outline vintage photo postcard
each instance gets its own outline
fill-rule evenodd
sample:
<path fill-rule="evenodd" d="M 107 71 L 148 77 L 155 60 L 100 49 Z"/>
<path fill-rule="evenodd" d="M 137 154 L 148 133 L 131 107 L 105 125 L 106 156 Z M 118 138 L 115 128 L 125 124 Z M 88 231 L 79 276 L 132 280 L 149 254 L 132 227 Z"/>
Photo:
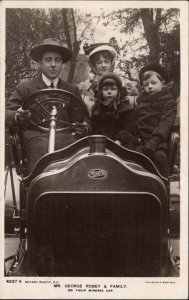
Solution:
<path fill-rule="evenodd" d="M 4 1 L 0 2 L 0 169 L 0 299 L 188 299 L 188 8 L 188 1 Z"/>

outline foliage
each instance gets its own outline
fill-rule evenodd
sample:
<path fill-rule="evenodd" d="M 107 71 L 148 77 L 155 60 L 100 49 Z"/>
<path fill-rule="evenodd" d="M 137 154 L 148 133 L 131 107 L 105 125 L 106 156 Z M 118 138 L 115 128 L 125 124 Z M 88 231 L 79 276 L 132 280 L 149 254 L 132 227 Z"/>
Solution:
<path fill-rule="evenodd" d="M 171 82 L 174 82 L 174 93 L 177 98 L 179 94 L 180 75 L 179 77 L 180 49 L 180 39 L 179 34 L 180 30 L 179 25 L 179 9 L 170 9 L 166 10 L 162 9 L 124 9 L 122 10 L 114 11 L 103 16 L 105 26 L 113 25 L 115 28 L 119 29 L 120 33 L 125 33 L 126 41 L 121 43 L 114 37 L 109 40 L 117 47 L 119 56 L 118 57 L 117 70 L 130 80 L 138 81 L 138 74 L 141 67 L 149 63 L 161 63 L 169 72 Z"/>
<path fill-rule="evenodd" d="M 29 53 L 32 47 L 47 38 L 52 37 L 60 39 L 66 43 L 73 53 L 72 59 L 70 62 L 70 70 L 68 76 L 68 81 L 72 82 L 74 75 L 77 54 L 79 53 L 81 41 L 91 38 L 94 33 L 91 28 L 91 15 L 86 13 L 81 14 L 71 8 L 69 9 L 27 9 L 7 9 L 6 14 L 6 96 L 8 97 L 20 80 L 26 80 L 29 78 L 35 77 L 37 72 L 37 64 L 30 59 Z"/>
<path fill-rule="evenodd" d="M 46 15 L 43 10 L 37 9 L 7 9 L 6 20 L 6 85 L 7 91 L 11 92 L 14 87 L 21 79 L 29 77 L 33 77 L 36 71 L 31 71 L 30 61 L 29 56 L 29 52 L 33 45 L 34 41 L 37 43 L 39 41 L 44 37 L 49 37 L 47 36 L 48 30 L 48 20 Z M 37 28 L 44 28 L 40 31 L 35 29 Z"/>
<path fill-rule="evenodd" d="M 169 32 L 161 32 L 160 35 L 160 39 L 161 47 L 160 49 L 161 61 L 164 66 L 166 66 L 166 70 L 167 70 L 169 75 L 170 81 L 174 83 L 172 87 L 172 91 L 173 95 L 177 98 L 180 94 L 180 25 L 178 24 L 174 26 L 172 31 L 168 33 Z"/>
<path fill-rule="evenodd" d="M 76 64 L 76 58 L 82 44 L 92 41 L 97 26 L 103 22 L 104 26 L 108 26 L 116 28 L 125 38 L 120 40 L 118 36 L 114 37 L 113 32 L 110 41 L 118 51 L 117 70 L 120 74 L 131 80 L 138 81 L 138 74 L 141 67 L 149 63 L 161 63 L 168 71 L 170 76 L 171 82 L 174 82 L 174 93 L 176 97 L 179 95 L 180 77 L 179 69 L 180 63 L 180 46 L 179 9 L 129 9 L 115 10 L 108 14 L 103 13 L 96 16 L 92 13 L 75 10 L 70 8 L 68 9 L 7 9 L 6 16 L 6 86 L 7 96 L 11 93 L 17 83 L 21 80 L 33 77 L 37 74 L 37 65 L 29 58 L 29 52 L 34 45 L 39 43 L 44 38 L 54 37 L 63 40 L 73 52 L 72 60 L 70 62 L 70 70 L 68 76 L 68 81 L 72 82 Z"/>

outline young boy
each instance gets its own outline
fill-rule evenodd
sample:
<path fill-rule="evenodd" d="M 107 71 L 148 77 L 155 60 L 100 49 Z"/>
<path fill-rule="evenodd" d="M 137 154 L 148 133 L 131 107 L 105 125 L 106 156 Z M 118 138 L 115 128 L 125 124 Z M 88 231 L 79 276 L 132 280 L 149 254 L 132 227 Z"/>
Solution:
<path fill-rule="evenodd" d="M 168 76 L 165 70 L 159 65 L 148 65 L 139 71 L 139 76 L 140 82 L 144 90 L 137 100 L 137 105 L 134 114 L 134 124 L 128 128 L 128 135 L 132 134 L 127 140 L 124 146 L 143 153 L 150 157 L 164 177 L 168 177 L 168 167 L 167 156 L 168 140 L 175 120 L 177 109 L 176 101 L 175 101 L 166 85 L 168 81 Z"/>
<path fill-rule="evenodd" d="M 114 140 L 119 144 L 123 143 L 122 142 L 122 138 L 118 136 L 121 130 L 126 126 L 125 121 L 129 118 L 125 117 L 131 112 L 130 107 L 129 100 L 127 100 L 125 96 L 126 92 L 122 85 L 122 82 L 119 76 L 114 73 L 106 73 L 99 79 L 97 87 L 98 87 L 96 97 L 96 101 L 92 108 L 92 112 L 91 116 L 92 124 L 93 134 L 101 134 L 106 136 Z M 122 135 L 124 136 L 124 131 Z"/>

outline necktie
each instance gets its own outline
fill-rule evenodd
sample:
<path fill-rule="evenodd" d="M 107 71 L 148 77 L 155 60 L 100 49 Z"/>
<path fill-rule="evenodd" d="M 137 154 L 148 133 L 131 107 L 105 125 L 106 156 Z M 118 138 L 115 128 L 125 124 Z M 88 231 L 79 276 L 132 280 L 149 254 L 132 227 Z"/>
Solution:
<path fill-rule="evenodd" d="M 54 85 L 52 81 L 50 87 L 50 88 L 54 88 Z"/>

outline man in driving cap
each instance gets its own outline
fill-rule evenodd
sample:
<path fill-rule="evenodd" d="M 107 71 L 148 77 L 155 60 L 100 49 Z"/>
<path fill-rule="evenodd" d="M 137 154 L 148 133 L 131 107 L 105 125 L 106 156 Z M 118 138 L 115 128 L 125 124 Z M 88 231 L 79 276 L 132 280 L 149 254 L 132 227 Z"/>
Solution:
<path fill-rule="evenodd" d="M 39 45 L 35 46 L 30 52 L 31 58 L 37 62 L 38 62 L 41 73 L 39 76 L 29 81 L 18 84 L 11 96 L 6 103 L 5 120 L 6 126 L 10 128 L 25 124 L 30 116 L 30 111 L 21 108 L 25 100 L 32 94 L 40 90 L 50 88 L 58 88 L 70 92 L 82 101 L 78 87 L 61 80 L 59 77 L 63 64 L 71 59 L 72 55 L 71 51 L 69 50 L 67 46 L 57 39 L 50 38 L 45 40 Z M 47 153 L 48 149 L 48 133 L 37 130 L 35 130 L 27 125 L 22 131 L 24 151 L 25 150 L 29 165 L 30 172 L 40 157 Z M 56 133 L 56 141 L 55 150 L 63 148 L 76 141 L 79 137 L 83 136 L 87 133 L 90 126 L 88 119 L 84 117 L 84 124 L 75 129 L 77 135 L 73 135 L 70 133 Z"/>

